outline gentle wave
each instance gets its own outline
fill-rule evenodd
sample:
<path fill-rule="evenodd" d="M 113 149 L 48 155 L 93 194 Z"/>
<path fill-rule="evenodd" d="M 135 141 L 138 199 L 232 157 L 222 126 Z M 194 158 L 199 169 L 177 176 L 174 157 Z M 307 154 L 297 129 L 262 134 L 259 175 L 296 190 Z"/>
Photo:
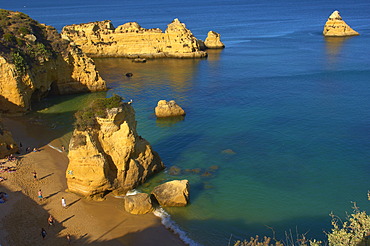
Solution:
<path fill-rule="evenodd" d="M 126 196 L 135 195 L 139 193 L 137 190 L 134 189 L 129 191 L 126 193 Z"/>
<path fill-rule="evenodd" d="M 161 218 L 161 223 L 168 229 L 172 231 L 179 236 L 180 239 L 186 244 L 192 246 L 202 246 L 202 245 L 194 241 L 187 236 L 187 233 L 180 229 L 180 227 L 172 220 L 170 215 L 162 208 L 157 208 L 153 213 L 154 213 L 154 215 Z"/>

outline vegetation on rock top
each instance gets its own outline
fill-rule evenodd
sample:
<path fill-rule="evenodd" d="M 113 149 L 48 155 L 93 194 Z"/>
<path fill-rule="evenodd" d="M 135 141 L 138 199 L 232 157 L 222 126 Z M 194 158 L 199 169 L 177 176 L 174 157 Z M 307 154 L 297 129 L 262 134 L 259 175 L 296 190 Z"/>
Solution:
<path fill-rule="evenodd" d="M 89 129 L 97 128 L 98 124 L 96 118 L 97 117 L 103 118 L 107 116 L 107 110 L 114 108 L 121 107 L 123 98 L 115 94 L 112 97 L 108 98 L 99 98 L 94 100 L 89 107 L 83 109 L 78 111 L 74 115 L 76 119 L 75 124 L 76 129 L 82 131 Z"/>
<path fill-rule="evenodd" d="M 27 70 L 31 68 L 33 64 L 41 64 L 50 59 L 57 56 L 58 53 L 66 52 L 69 44 L 68 41 L 61 39 L 60 35 L 54 27 L 44 25 L 34 20 L 24 13 L 11 11 L 0 9 L 0 56 L 2 56 L 9 62 L 15 65 L 19 75 L 24 75 Z"/>

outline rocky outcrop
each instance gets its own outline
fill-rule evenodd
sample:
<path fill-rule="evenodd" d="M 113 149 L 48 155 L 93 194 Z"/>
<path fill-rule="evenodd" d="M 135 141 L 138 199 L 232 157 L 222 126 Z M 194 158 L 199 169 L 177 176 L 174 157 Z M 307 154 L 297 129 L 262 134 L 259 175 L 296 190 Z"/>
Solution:
<path fill-rule="evenodd" d="M 77 47 L 62 39 L 55 28 L 38 23 L 23 13 L 2 10 L 3 20 L 7 23 L 3 28 L 4 35 L 0 42 L 0 111 L 7 112 L 23 112 L 29 110 L 33 101 L 37 101 L 46 96 L 52 94 L 64 94 L 106 90 L 106 85 L 104 81 L 96 70 L 93 60 L 89 58 Z"/>
<path fill-rule="evenodd" d="M 183 116 L 186 114 L 184 110 L 173 100 L 167 102 L 166 100 L 159 100 L 155 109 L 155 115 L 158 117 L 166 117 Z"/>
<path fill-rule="evenodd" d="M 95 125 L 84 130 L 74 130 L 69 147 L 69 151 L 68 156 L 70 161 L 66 173 L 68 190 L 86 197 L 97 199 L 101 198 L 108 192 L 112 191 L 116 194 L 121 195 L 143 183 L 148 177 L 163 169 L 164 165 L 157 153 L 153 151 L 148 141 L 138 135 L 136 128 L 135 112 L 132 106 L 127 103 L 123 103 L 120 107 L 109 109 L 106 113 L 106 117 L 101 118 L 97 117 Z"/>
<path fill-rule="evenodd" d="M 155 187 L 152 192 L 153 195 L 161 206 L 165 207 L 176 206 L 185 206 L 188 204 L 189 200 L 189 184 L 188 180 L 173 180 L 175 181 L 170 181 Z"/>
<path fill-rule="evenodd" d="M 360 34 L 354 30 L 343 20 L 338 11 L 334 11 L 329 17 L 326 23 L 325 24 L 323 32 L 324 36 L 337 36 L 341 37 L 346 36 L 355 36 Z"/>
<path fill-rule="evenodd" d="M 18 147 L 13 138 L 10 132 L 5 129 L 4 128 L 1 122 L 1 118 L 0 121 L 0 158 L 3 158 L 18 151 Z"/>
<path fill-rule="evenodd" d="M 177 19 L 168 25 L 164 33 L 159 28 L 145 29 L 135 22 L 130 22 L 119 26 L 115 29 L 110 20 L 83 24 L 65 26 L 62 31 L 62 37 L 72 42 L 80 47 L 88 55 L 94 57 L 109 57 L 150 58 L 172 57 L 173 58 L 197 58 L 206 57 L 207 53 L 201 50 L 197 40 L 186 26 Z"/>
<path fill-rule="evenodd" d="M 204 41 L 204 45 L 209 49 L 220 49 L 225 48 L 225 46 L 221 41 L 221 35 L 218 33 L 213 31 L 209 31 L 206 40 Z"/>
<path fill-rule="evenodd" d="M 126 196 L 124 198 L 124 207 L 126 211 L 132 214 L 145 214 L 149 213 L 153 211 L 153 207 L 152 202 L 149 195 L 145 193 L 138 193 L 138 194 Z"/>

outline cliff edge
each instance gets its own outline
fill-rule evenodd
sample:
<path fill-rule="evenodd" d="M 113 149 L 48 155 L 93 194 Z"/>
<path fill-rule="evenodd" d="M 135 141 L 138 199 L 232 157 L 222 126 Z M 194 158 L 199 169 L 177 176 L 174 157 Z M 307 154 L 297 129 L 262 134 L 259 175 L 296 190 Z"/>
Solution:
<path fill-rule="evenodd" d="M 360 34 L 354 30 L 344 21 L 340 15 L 339 11 L 334 11 L 329 17 L 324 27 L 323 34 L 325 36 L 333 37 L 334 36 L 340 37 L 347 36 L 355 36 Z"/>
<path fill-rule="evenodd" d="M 89 58 L 77 47 L 72 45 L 67 41 L 62 39 L 59 33 L 53 27 L 41 24 L 20 12 L 16 12 L 0 9 L 0 111 L 11 113 L 18 112 L 23 112 L 29 110 L 33 101 L 37 101 L 46 96 L 52 94 L 64 94 L 106 90 L 106 85 L 104 81 L 96 70 L 93 60 Z"/>
<path fill-rule="evenodd" d="M 148 141 L 137 134 L 136 127 L 135 112 L 132 106 L 128 103 L 121 103 L 119 97 L 116 96 L 109 99 L 100 99 L 94 102 L 95 106 L 91 106 L 87 111 L 76 114 L 77 122 L 69 147 L 69 152 L 68 156 L 70 161 L 66 173 L 68 190 L 88 198 L 100 199 L 107 193 L 111 191 L 118 195 L 124 194 L 128 191 L 143 183 L 148 177 L 165 168 L 159 156 L 151 147 Z M 102 105 L 109 105 L 105 106 L 101 109 Z"/>
<path fill-rule="evenodd" d="M 7 130 L 4 127 L 0 117 L 0 158 L 3 158 L 9 155 L 9 154 L 13 154 L 17 152 L 19 150 L 17 145 L 14 140 L 11 133 Z"/>
<path fill-rule="evenodd" d="M 138 23 L 134 22 L 126 23 L 115 28 L 110 20 L 80 24 L 70 25 L 64 27 L 61 34 L 63 38 L 76 44 L 88 55 L 94 57 L 114 57 L 143 58 L 160 58 L 164 57 L 179 58 L 197 58 L 206 57 L 207 53 L 201 50 L 197 40 L 186 26 L 177 19 L 174 19 L 168 26 L 164 33 L 158 28 L 146 29 L 141 27 Z"/>

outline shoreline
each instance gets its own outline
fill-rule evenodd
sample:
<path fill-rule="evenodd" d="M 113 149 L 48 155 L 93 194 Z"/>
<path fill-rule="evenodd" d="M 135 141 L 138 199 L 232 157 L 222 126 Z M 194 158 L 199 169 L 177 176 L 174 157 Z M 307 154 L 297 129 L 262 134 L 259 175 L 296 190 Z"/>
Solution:
<path fill-rule="evenodd" d="M 122 200 L 109 195 L 101 202 L 87 200 L 72 193 L 66 192 L 65 171 L 68 165 L 67 153 L 57 150 L 61 143 L 47 127 L 33 124 L 24 117 L 19 118 L 4 118 L 4 125 L 12 132 L 14 140 L 18 143 L 22 141 L 23 151 L 16 163 L 6 163 L 17 167 L 17 171 L 10 173 L 1 173 L 7 180 L 0 183 L 0 190 L 9 194 L 8 201 L 0 205 L 1 210 L 0 219 L 3 223 L 0 227 L 0 242 L 1 246 L 14 245 L 68 245 L 67 234 L 71 236 L 71 245 L 89 244 L 94 245 L 175 245 L 186 245 L 178 236 L 169 230 L 161 223 L 161 219 L 153 214 L 139 215 L 133 215 L 126 212 L 123 207 Z M 27 146 L 38 147 L 41 151 L 24 154 L 24 150 Z M 53 226 L 48 226 L 47 219 L 50 213 L 56 221 Z M 48 232 L 44 241 L 41 236 L 41 227 Z M 61 197 L 66 199 L 67 205 L 66 209 L 61 206 Z M 37 193 L 41 188 L 44 199 L 39 201 Z M 32 172 L 36 170 L 38 180 L 34 181 Z"/>

